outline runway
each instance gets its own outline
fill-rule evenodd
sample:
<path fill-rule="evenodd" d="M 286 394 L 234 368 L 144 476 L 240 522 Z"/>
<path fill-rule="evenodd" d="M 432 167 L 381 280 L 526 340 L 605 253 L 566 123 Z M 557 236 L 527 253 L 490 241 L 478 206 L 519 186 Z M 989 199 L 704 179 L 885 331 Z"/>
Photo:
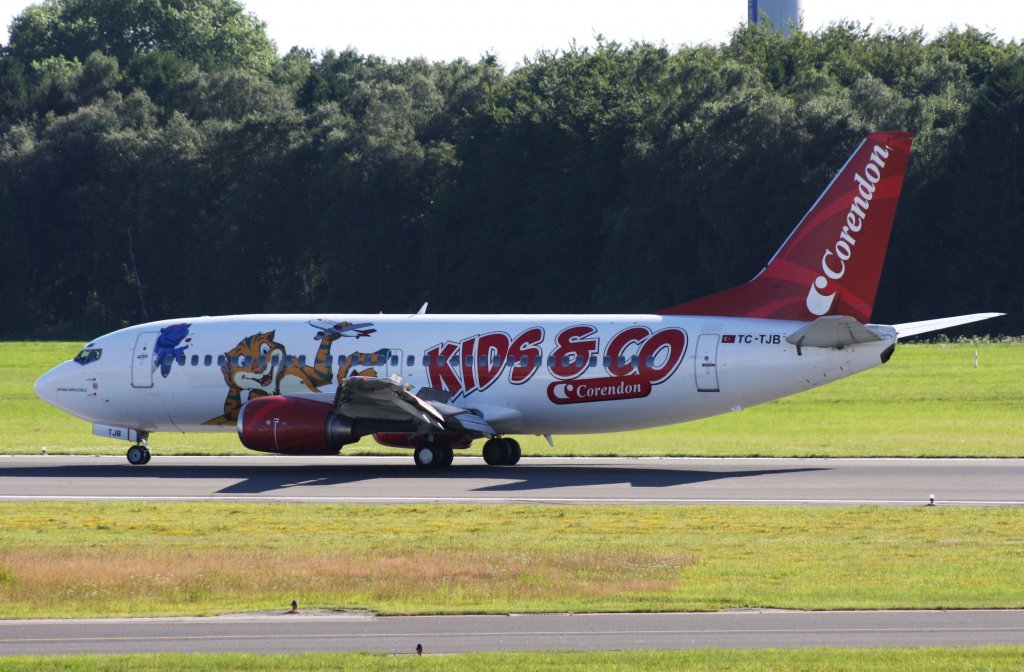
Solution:
<path fill-rule="evenodd" d="M 887 505 L 922 506 L 934 494 L 937 505 L 1024 506 L 1024 459 L 757 459 L 669 458 L 527 458 L 515 467 L 488 467 L 479 457 L 457 457 L 453 467 L 439 471 L 417 470 L 411 458 L 309 457 L 169 457 L 156 455 L 148 466 L 132 467 L 122 457 L 0 456 L 0 500 L 212 500 L 381 503 L 460 502 L 464 503 L 639 504 Z"/>
<path fill-rule="evenodd" d="M 998 644 L 1024 644 L 1024 610 L 981 610 L 977 611 L 785 612 L 766 611 L 668 614 L 540 614 L 511 616 L 383 617 L 361 616 L 278 616 L 148 619 L 0 621 L 0 655 L 57 655 L 79 653 L 222 652 L 281 653 L 341 651 L 411 654 L 420 642 L 427 653 L 457 653 L 486 651 L 732 648 L 976 646 Z"/>

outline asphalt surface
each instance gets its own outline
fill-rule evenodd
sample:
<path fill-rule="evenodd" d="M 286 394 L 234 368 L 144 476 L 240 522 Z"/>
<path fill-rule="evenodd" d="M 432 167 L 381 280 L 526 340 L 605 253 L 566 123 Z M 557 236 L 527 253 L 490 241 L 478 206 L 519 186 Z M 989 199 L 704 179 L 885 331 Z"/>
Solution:
<path fill-rule="evenodd" d="M 488 467 L 477 457 L 457 457 L 452 468 L 438 471 L 419 470 L 410 458 L 308 457 L 170 457 L 155 455 L 150 465 L 133 467 L 120 457 L 0 456 L 0 500 L 232 500 L 394 503 L 425 502 L 668 504 L 713 503 L 800 505 L 925 505 L 933 494 L 938 505 L 1024 506 L 1024 459 L 865 459 L 527 458 L 515 467 Z"/>
<path fill-rule="evenodd" d="M 427 654 L 487 651 L 731 648 L 975 646 L 997 644 L 1024 644 L 1024 610 L 982 610 L 976 611 L 830 612 L 725 612 L 702 614 L 613 614 L 425 617 L 275 616 L 170 619 L 0 621 L 0 655 L 50 655 L 84 653 L 218 652 L 284 653 L 342 651 L 412 654 L 419 642 Z"/>

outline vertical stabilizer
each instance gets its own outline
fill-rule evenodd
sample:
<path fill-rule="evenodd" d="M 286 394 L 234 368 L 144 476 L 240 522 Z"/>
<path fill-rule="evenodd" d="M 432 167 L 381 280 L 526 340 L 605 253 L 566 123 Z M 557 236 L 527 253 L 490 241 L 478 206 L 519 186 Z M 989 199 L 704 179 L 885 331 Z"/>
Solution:
<path fill-rule="evenodd" d="M 912 134 L 905 132 L 879 132 L 870 134 L 861 144 L 761 272 L 748 283 L 663 310 L 659 314 L 696 315 L 714 315 L 809 321 L 825 315 L 849 315 L 862 322 L 869 322 L 912 143 Z"/>

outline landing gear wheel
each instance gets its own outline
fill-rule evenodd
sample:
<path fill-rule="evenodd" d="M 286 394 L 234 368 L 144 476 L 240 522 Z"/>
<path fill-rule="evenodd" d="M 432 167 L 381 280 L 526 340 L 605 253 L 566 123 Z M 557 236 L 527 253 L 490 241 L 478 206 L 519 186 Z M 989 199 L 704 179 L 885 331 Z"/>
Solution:
<path fill-rule="evenodd" d="M 515 439 L 507 438 L 503 440 L 505 441 L 509 448 L 509 453 L 507 462 L 505 463 L 509 466 L 516 465 L 521 458 L 521 451 L 520 444 Z"/>
<path fill-rule="evenodd" d="M 151 451 L 146 447 L 144 445 L 143 447 L 145 454 L 144 460 L 142 464 L 144 465 L 149 463 L 152 457 Z"/>
<path fill-rule="evenodd" d="M 482 452 L 483 458 L 488 465 L 495 466 L 503 465 L 508 448 L 503 439 L 493 438 L 485 442 Z"/>
<path fill-rule="evenodd" d="M 453 460 L 453 452 L 451 447 L 445 444 L 426 442 L 416 448 L 414 454 L 414 459 L 417 466 L 423 469 L 439 469 L 450 465 Z"/>
<path fill-rule="evenodd" d="M 143 445 L 135 445 L 128 449 L 126 456 L 130 464 L 135 465 L 142 465 L 147 463 L 151 456 L 149 451 Z"/>
<path fill-rule="evenodd" d="M 521 457 L 521 450 L 519 444 L 515 439 L 505 438 L 492 438 L 485 443 L 483 449 L 483 457 L 486 463 L 493 466 L 511 466 L 517 464 Z"/>

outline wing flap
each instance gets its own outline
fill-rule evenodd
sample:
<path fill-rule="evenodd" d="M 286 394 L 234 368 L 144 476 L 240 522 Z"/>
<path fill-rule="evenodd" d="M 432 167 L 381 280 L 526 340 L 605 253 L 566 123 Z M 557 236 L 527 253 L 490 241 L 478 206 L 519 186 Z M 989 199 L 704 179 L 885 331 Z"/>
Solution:
<path fill-rule="evenodd" d="M 465 409 L 436 400 L 431 397 L 448 397 L 431 390 L 421 390 L 419 394 L 412 394 L 410 385 L 402 385 L 401 378 L 396 375 L 389 379 L 353 376 L 342 381 L 335 396 L 335 407 L 343 415 L 371 426 L 375 420 L 383 422 L 411 421 L 423 432 L 460 430 L 465 432 L 486 435 L 497 434 L 492 426 L 480 416 Z"/>

